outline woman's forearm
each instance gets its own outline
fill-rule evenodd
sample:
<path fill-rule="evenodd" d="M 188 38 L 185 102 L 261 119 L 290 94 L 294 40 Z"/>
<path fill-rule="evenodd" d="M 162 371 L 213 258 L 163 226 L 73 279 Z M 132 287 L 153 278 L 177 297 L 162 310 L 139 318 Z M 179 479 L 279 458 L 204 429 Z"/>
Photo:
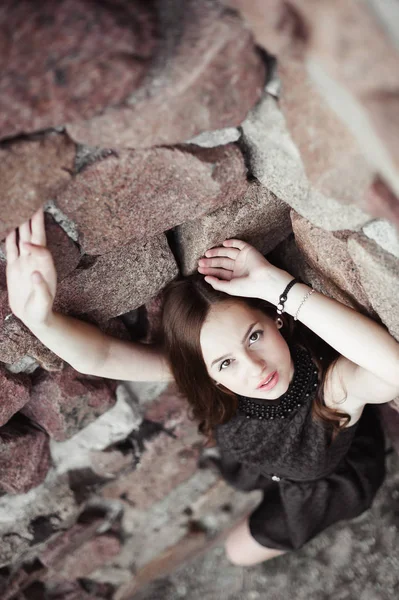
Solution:
<path fill-rule="evenodd" d="M 32 333 L 46 346 L 75 369 L 83 373 L 87 373 L 92 372 L 95 366 L 103 361 L 107 351 L 106 336 L 95 326 L 68 316 L 53 312 L 45 324 L 31 328 Z"/>
<path fill-rule="evenodd" d="M 397 386 L 399 380 L 399 345 L 393 337 L 381 326 L 372 320 L 339 302 L 315 291 L 304 303 L 300 309 L 298 319 L 310 329 L 348 359 L 366 369 L 385 381 Z M 295 316 L 302 301 L 311 288 L 304 284 L 297 283 L 291 289 L 288 294 L 284 309 L 288 314 Z M 266 300 L 271 301 L 277 305 L 279 296 L 293 277 L 286 272 L 281 270 L 281 278 L 277 275 L 271 289 L 264 295 Z"/>

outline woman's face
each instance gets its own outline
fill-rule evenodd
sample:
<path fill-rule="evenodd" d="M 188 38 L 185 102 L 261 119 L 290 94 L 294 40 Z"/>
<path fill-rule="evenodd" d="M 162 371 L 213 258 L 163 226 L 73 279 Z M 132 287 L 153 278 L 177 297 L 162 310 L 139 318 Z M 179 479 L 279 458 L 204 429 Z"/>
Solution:
<path fill-rule="evenodd" d="M 219 302 L 212 306 L 201 330 L 200 341 L 202 352 L 209 375 L 217 383 L 221 384 L 233 392 L 245 396 L 262 399 L 275 399 L 286 392 L 293 376 L 294 368 L 288 346 L 281 335 L 274 319 L 238 300 Z"/>

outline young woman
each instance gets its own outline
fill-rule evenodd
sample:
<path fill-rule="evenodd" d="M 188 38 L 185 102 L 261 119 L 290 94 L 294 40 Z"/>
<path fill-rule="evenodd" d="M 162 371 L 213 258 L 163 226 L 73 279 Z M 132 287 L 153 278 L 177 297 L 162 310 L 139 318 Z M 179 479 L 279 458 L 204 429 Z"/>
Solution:
<path fill-rule="evenodd" d="M 163 317 L 164 342 L 160 347 L 131 343 L 106 336 L 92 325 L 54 312 L 52 308 L 56 290 L 56 273 L 51 255 L 47 248 L 42 210 L 6 238 L 7 276 L 10 307 L 41 341 L 80 372 L 114 379 L 138 381 L 175 379 L 187 399 L 203 433 L 217 442 L 221 454 L 217 464 L 226 479 L 241 490 L 263 489 L 263 502 L 227 537 L 226 550 L 231 562 L 242 565 L 255 564 L 301 546 L 332 523 L 357 516 L 369 507 L 384 478 L 384 438 L 374 404 L 387 402 L 399 395 L 399 345 L 382 327 L 366 317 L 294 280 L 290 274 L 274 266 L 249 244 L 239 240 L 226 240 L 221 247 L 210 249 L 199 262 L 199 275 L 174 282 L 166 289 Z"/>

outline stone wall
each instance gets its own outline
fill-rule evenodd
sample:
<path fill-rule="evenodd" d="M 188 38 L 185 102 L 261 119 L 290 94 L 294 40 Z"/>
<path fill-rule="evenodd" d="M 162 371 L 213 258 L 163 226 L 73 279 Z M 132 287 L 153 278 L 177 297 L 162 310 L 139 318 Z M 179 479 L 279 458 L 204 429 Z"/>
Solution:
<path fill-rule="evenodd" d="M 373 0 L 174 0 L 62 1 L 8 2 L 0 10 L 1 53 L 0 106 L 0 239 L 45 204 L 48 242 L 55 259 L 58 277 L 57 309 L 97 324 L 106 332 L 124 339 L 152 341 L 158 327 L 161 289 L 180 272 L 190 274 L 204 250 L 231 236 L 245 239 L 318 290 L 382 322 L 399 341 L 399 78 L 398 35 L 393 23 L 395 7 Z M 258 493 L 241 494 L 228 487 L 209 466 L 217 457 L 204 448 L 195 424 L 187 418 L 185 402 L 173 385 L 119 383 L 79 374 L 42 345 L 9 310 L 5 280 L 5 254 L 0 255 L 0 588 L 4 600 L 129 598 L 147 582 L 214 544 L 260 499 Z M 389 436 L 399 452 L 399 416 L 395 402 L 380 408 Z"/>

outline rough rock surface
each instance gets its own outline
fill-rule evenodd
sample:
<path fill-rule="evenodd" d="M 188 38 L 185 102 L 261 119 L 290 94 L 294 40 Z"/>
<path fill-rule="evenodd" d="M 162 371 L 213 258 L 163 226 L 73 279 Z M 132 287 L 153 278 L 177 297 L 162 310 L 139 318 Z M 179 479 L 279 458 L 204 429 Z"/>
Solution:
<path fill-rule="evenodd" d="M 197 2 L 197 0 L 171 0 L 158 3 L 160 24 L 165 36 L 160 41 L 152 69 L 142 86 L 123 106 L 108 109 L 100 116 L 68 124 L 67 130 L 75 141 L 93 146 L 142 148 L 158 145 L 171 145 L 183 142 L 204 131 L 237 126 L 260 97 L 265 77 L 265 68 L 261 57 L 254 47 L 250 31 L 243 26 L 241 19 L 230 11 L 226 11 L 218 1 Z"/>
<path fill-rule="evenodd" d="M 348 241 L 348 248 L 351 256 L 358 269 L 363 287 L 374 309 L 388 329 L 391 334 L 399 341 L 399 297 L 396 293 L 387 295 L 386 290 L 399 290 L 399 274 L 395 257 L 382 249 L 373 241 L 364 236 L 358 234 L 354 234 Z"/>
<path fill-rule="evenodd" d="M 50 371 L 56 371 L 62 369 L 63 361 L 40 342 L 19 319 L 14 316 L 9 307 L 7 290 L 0 290 L 0 361 L 9 364 L 16 362 L 28 355 L 36 359 L 41 366 Z"/>
<path fill-rule="evenodd" d="M 394 2 L 343 0 L 332 3 L 327 0 L 291 0 L 285 3 L 274 0 L 223 0 L 228 4 L 238 9 L 250 25 L 260 46 L 275 55 L 280 63 L 302 61 L 313 82 L 313 91 L 309 106 L 319 90 L 325 101 L 342 122 L 344 127 L 354 135 L 368 161 L 387 181 L 395 193 L 399 194 L 399 179 L 397 143 L 398 137 L 398 122 L 396 118 L 398 103 L 398 82 L 399 56 L 397 51 L 398 39 Z M 304 124 L 297 118 L 295 125 L 301 128 Z M 319 141 L 328 148 L 329 140 Z M 323 128 L 324 123 L 320 122 L 315 126 Z M 388 35 L 396 30 L 396 35 Z M 284 85 L 283 94 L 288 89 Z"/>
<path fill-rule="evenodd" d="M 267 257 L 271 263 L 286 270 L 293 276 L 302 280 L 316 290 L 356 310 L 359 310 L 359 304 L 353 300 L 353 298 L 338 287 L 328 275 L 324 275 L 321 268 L 315 269 L 308 263 L 303 253 L 298 251 L 295 241 L 294 234 L 285 240 L 274 249 Z"/>
<path fill-rule="evenodd" d="M 67 531 L 60 535 L 51 542 L 40 556 L 40 561 L 51 569 L 46 577 L 47 581 L 65 581 L 86 577 L 93 571 L 117 555 L 121 549 L 121 543 L 114 534 L 108 533 L 101 535 L 96 535 L 95 526 L 99 527 L 103 522 L 99 519 L 89 524 L 77 523 Z"/>
<path fill-rule="evenodd" d="M 114 405 L 116 383 L 112 381 L 83 375 L 67 365 L 61 372 L 53 374 L 38 373 L 33 376 L 33 381 L 31 397 L 22 410 L 24 414 L 42 426 L 52 438 L 58 441 L 64 440 L 72 436 Z"/>
<path fill-rule="evenodd" d="M 62 0 L 55 5 L 51 0 L 46 0 L 37 4 L 25 0 L 16 4 L 11 1 L 4 1 L 0 18 L 0 30 L 4 45 L 0 65 L 2 80 L 0 87 L 0 138 L 52 127 L 101 113 L 107 106 L 121 103 L 136 89 L 145 73 L 156 45 L 153 9 L 142 2 L 122 0 L 115 5 L 75 0 Z M 20 38 L 29 40 L 29 44 L 17 43 Z"/>
<path fill-rule="evenodd" d="M 395 454 L 388 457 L 388 476 L 372 507 L 356 519 L 334 525 L 308 543 L 304 548 L 278 557 L 250 568 L 233 565 L 227 558 L 221 543 L 177 569 L 161 573 L 157 579 L 136 593 L 133 600 L 175 600 L 180 597 L 189 600 L 215 599 L 232 600 L 283 600 L 294 597 L 298 600 L 316 599 L 321 600 L 355 598 L 391 600 L 396 596 L 398 582 L 397 563 L 399 559 L 399 550 L 397 542 L 397 519 L 395 507 L 398 501 L 399 459 Z"/>
<path fill-rule="evenodd" d="M 1 391 L 0 406 L 0 427 L 6 423 L 9 419 L 25 405 L 29 402 L 30 394 L 30 382 L 29 378 L 23 375 L 14 375 L 10 373 L 0 363 L 0 387 Z"/>
<path fill-rule="evenodd" d="M 46 475 L 51 463 L 48 436 L 43 432 L 31 426 L 29 421 L 15 414 L 6 424 L 1 427 L 0 434 L 0 493 L 17 494 L 25 493 L 42 482 Z"/>
<path fill-rule="evenodd" d="M 61 227 L 57 224 L 52 216 L 45 212 L 46 242 L 49 249 L 53 257 L 57 273 L 57 280 L 61 281 L 76 268 L 79 263 L 81 255 L 79 248 L 69 237 Z"/>
<path fill-rule="evenodd" d="M 143 412 L 143 422 L 138 433 L 138 440 L 141 436 L 149 438 L 145 442 L 145 449 L 140 459 L 140 468 L 122 476 L 107 484 L 103 490 L 104 498 L 117 498 L 122 496 L 127 502 L 131 503 L 138 509 L 143 511 L 147 510 L 155 503 L 160 501 L 181 483 L 191 477 L 196 471 L 202 437 L 197 431 L 198 427 L 196 423 L 189 421 L 187 414 L 187 401 L 178 393 L 175 384 L 170 384 L 166 390 Z"/>
<path fill-rule="evenodd" d="M 62 188 L 68 184 L 72 176 L 75 154 L 75 145 L 65 134 L 53 133 L 38 136 L 27 140 L 20 140 L 3 144 L 0 148 L 0 180 L 2 184 L 2 192 L 0 202 L 0 239 L 4 238 L 8 232 L 30 218 L 39 207 L 43 205 L 45 201 L 55 196 Z"/>
<path fill-rule="evenodd" d="M 398 230 L 399 226 L 399 198 L 380 177 L 376 177 L 371 186 L 365 198 L 365 209 L 367 212 L 375 217 L 386 219 L 393 223 Z"/>
<path fill-rule="evenodd" d="M 279 104 L 291 137 L 299 151 L 308 180 L 313 189 L 326 199 L 332 199 L 344 204 L 354 204 L 363 209 L 363 199 L 374 177 L 374 171 L 367 161 L 358 141 L 327 104 L 310 80 L 304 65 L 298 61 L 283 60 L 279 62 L 278 73 L 281 81 L 282 89 Z"/>
<path fill-rule="evenodd" d="M 80 242 L 85 252 L 96 255 L 106 253 L 130 241 L 148 239 L 185 221 L 197 217 L 232 201 L 246 189 L 246 170 L 240 150 L 232 144 L 212 149 L 201 148 L 192 145 L 175 148 L 157 148 L 141 151 L 121 151 L 117 157 L 111 156 L 84 169 L 57 199 L 57 204 L 78 226 Z"/>
<path fill-rule="evenodd" d="M 0 534 L 1 538 L 0 551 L 0 567 L 6 565 L 25 556 L 34 555 L 37 550 L 37 545 L 49 538 L 65 527 L 65 523 L 71 525 L 76 517 L 78 510 L 73 494 L 68 484 L 68 478 L 60 475 L 55 482 L 53 478 L 47 478 L 44 482 L 27 493 L 16 496 L 5 495 L 0 498 Z"/>
<path fill-rule="evenodd" d="M 385 220 L 375 220 L 368 224 L 363 229 L 363 233 L 369 238 L 374 240 L 385 250 L 397 258 L 399 258 L 399 231 L 393 224 Z"/>
<path fill-rule="evenodd" d="M 180 261 L 183 274 L 188 275 L 196 270 L 198 260 L 208 248 L 221 244 L 225 239 L 234 237 L 245 240 L 256 247 L 264 254 L 269 252 L 291 232 L 291 226 L 289 216 L 289 207 L 266 188 L 257 182 L 252 182 L 243 196 L 228 206 L 210 213 L 199 219 L 187 222 L 177 228 L 176 235 L 178 244 Z"/>
<path fill-rule="evenodd" d="M 283 114 L 279 110 L 276 100 L 271 96 L 266 94 L 261 101 L 251 112 L 242 125 L 242 147 L 247 156 L 248 166 L 253 175 L 267 188 L 315 225 L 328 230 L 351 229 L 358 229 L 370 220 L 369 216 L 356 206 L 352 205 L 343 205 L 338 198 L 323 194 L 321 190 L 312 186 L 306 175 L 304 165 L 297 147 L 294 143 L 286 124 Z"/>
<path fill-rule="evenodd" d="M 337 232 L 337 235 L 315 227 L 292 210 L 291 216 L 296 245 L 307 263 L 324 278 L 330 279 L 331 283 L 349 297 L 352 307 L 368 314 L 374 314 L 373 309 L 361 284 L 360 276 L 350 255 L 347 246 L 347 237 L 351 234 L 347 232 Z"/>
<path fill-rule="evenodd" d="M 102 256 L 95 257 L 64 280 L 58 288 L 54 309 L 77 314 L 86 313 L 94 311 L 104 319 L 118 316 L 131 310 L 143 304 L 177 275 L 177 267 L 167 244 L 165 236 L 163 236 L 150 239 L 141 244 L 134 242 L 121 247 Z"/>

